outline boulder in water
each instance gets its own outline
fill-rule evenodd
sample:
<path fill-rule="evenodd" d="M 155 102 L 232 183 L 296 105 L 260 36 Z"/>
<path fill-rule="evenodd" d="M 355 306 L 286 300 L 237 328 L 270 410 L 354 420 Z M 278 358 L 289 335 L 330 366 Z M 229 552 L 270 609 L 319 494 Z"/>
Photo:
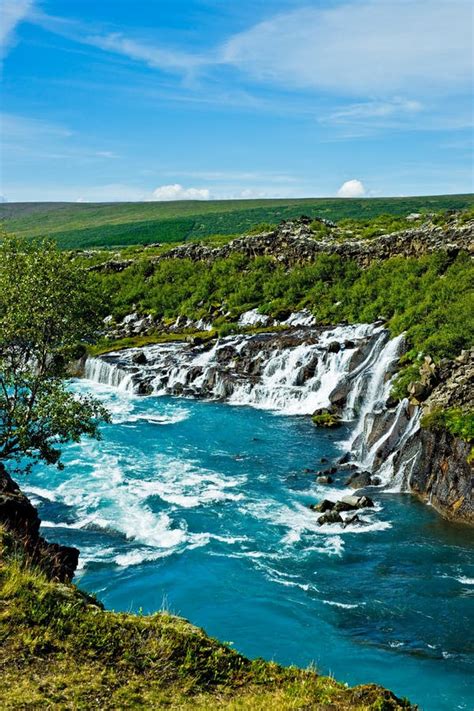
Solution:
<path fill-rule="evenodd" d="M 333 478 L 329 475 L 321 475 L 317 477 L 317 483 L 322 484 L 329 484 L 333 483 Z"/>
<path fill-rule="evenodd" d="M 320 525 L 329 524 L 343 523 L 343 520 L 339 513 L 335 511 L 329 511 L 324 514 L 317 519 L 317 523 Z"/>
<path fill-rule="evenodd" d="M 337 467 L 330 467 L 330 468 L 318 470 L 316 473 L 316 477 L 331 475 L 336 474 L 338 470 Z"/>
<path fill-rule="evenodd" d="M 140 365 L 145 365 L 148 361 L 146 356 L 144 352 L 142 351 L 138 351 L 137 353 L 133 354 L 132 358 L 132 362 L 135 364 Z"/>
<path fill-rule="evenodd" d="M 339 512 L 344 512 L 351 511 L 358 508 L 355 504 L 353 504 L 340 500 L 341 501 L 337 501 L 335 505 L 333 510 Z"/>
<path fill-rule="evenodd" d="M 355 515 L 348 516 L 344 521 L 344 525 L 343 523 L 344 528 L 345 528 L 350 525 L 357 524 L 361 524 L 362 522 L 358 515 L 354 514 Z"/>
<path fill-rule="evenodd" d="M 356 472 L 353 474 L 346 480 L 345 485 L 351 488 L 356 489 L 362 488 L 368 486 L 372 484 L 372 478 L 370 472 L 366 471 L 361 472 Z"/>
<path fill-rule="evenodd" d="M 312 418 L 313 423 L 317 426 L 323 426 L 321 427 L 331 428 L 339 426 L 341 424 L 340 417 L 329 409 L 327 408 L 320 408 L 313 413 Z"/>
<path fill-rule="evenodd" d="M 334 507 L 335 506 L 334 502 L 330 501 L 331 500 L 324 499 L 324 500 L 317 504 L 311 505 L 310 508 L 315 511 L 323 513 L 327 511 L 331 511 Z"/>
<path fill-rule="evenodd" d="M 351 495 L 342 497 L 341 502 L 347 504 L 356 509 L 365 508 L 369 508 L 374 507 L 374 502 L 370 497 L 362 496 L 349 496 Z"/>

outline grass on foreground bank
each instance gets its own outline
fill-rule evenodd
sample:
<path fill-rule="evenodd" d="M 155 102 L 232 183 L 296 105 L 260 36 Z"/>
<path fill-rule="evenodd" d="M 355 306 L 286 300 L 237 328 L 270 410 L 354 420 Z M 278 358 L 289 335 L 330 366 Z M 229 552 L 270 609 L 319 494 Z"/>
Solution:
<path fill-rule="evenodd" d="M 284 667 L 261 660 L 250 661 L 181 618 L 162 612 L 148 616 L 105 611 L 95 599 L 81 592 L 76 586 L 51 582 L 37 569 L 31 569 L 15 554 L 13 540 L 9 534 L 0 532 L 0 705 L 2 709 L 60 708 L 65 709 L 124 709 L 139 708 L 259 710 L 314 709 L 392 711 L 412 708 L 408 702 L 398 700 L 389 692 L 372 684 L 350 688 L 316 672 Z"/>
<path fill-rule="evenodd" d="M 0 217 L 6 230 L 21 236 L 48 236 L 54 238 L 60 247 L 68 249 L 121 246 L 159 242 L 170 243 L 201 238 L 216 234 L 226 235 L 246 233 L 259 223 L 276 224 L 282 220 L 298 217 L 302 214 L 310 214 L 336 221 L 347 219 L 369 220 L 384 213 L 390 215 L 406 215 L 412 212 L 437 212 L 441 210 L 464 209 L 474 206 L 474 195 L 466 194 L 422 197 L 353 199 L 329 198 L 159 202 L 127 203 L 7 203 L 0 205 Z"/>

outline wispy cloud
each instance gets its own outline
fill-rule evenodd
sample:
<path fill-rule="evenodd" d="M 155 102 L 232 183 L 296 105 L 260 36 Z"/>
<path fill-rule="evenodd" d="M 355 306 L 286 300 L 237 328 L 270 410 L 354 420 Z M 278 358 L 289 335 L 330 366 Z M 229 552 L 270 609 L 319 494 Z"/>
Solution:
<path fill-rule="evenodd" d="M 341 122 L 359 120 L 384 119 L 395 116 L 410 116 L 423 110 L 423 104 L 419 101 L 400 98 L 397 97 L 393 99 L 385 101 L 374 101 L 352 104 L 334 111 L 328 115 L 327 119 L 331 121 Z"/>
<path fill-rule="evenodd" d="M 2 0 L 0 11 L 1 11 L 0 34 L 0 58 L 4 57 L 8 50 L 15 40 L 15 29 L 29 14 L 33 10 L 34 0 Z"/>
<path fill-rule="evenodd" d="M 116 53 L 137 61 L 143 62 L 150 67 L 186 73 L 199 67 L 210 63 L 211 59 L 194 54 L 170 50 L 165 48 L 145 44 L 127 37 L 120 33 L 113 33 L 104 36 L 98 35 L 86 35 L 81 41 L 106 51 Z"/>
<path fill-rule="evenodd" d="M 0 113 L 0 126 L 2 142 L 2 151 L 4 159 L 27 160 L 35 159 L 89 161 L 109 161 L 119 157 L 115 152 L 82 145 L 83 138 L 70 129 L 60 124 L 30 117 L 25 117 L 7 113 Z"/>
<path fill-rule="evenodd" d="M 137 35 L 37 12 L 32 19 L 47 30 L 105 53 L 161 72 L 161 80 L 170 74 L 170 84 L 151 83 L 152 77 L 143 75 L 121 85 L 123 91 L 141 93 L 150 101 L 185 102 L 202 109 L 209 105 L 253 111 L 299 115 L 317 119 L 318 123 L 354 129 L 346 135 L 365 135 L 374 128 L 414 127 L 426 123 L 424 110 L 430 108 L 430 123 L 449 111 L 445 101 L 447 94 L 468 94 L 472 75 L 472 0 L 374 0 L 340 1 L 323 8 L 307 7 L 275 15 L 204 50 L 182 49 L 144 40 Z M 281 90 L 294 99 L 281 101 Z M 336 99 L 340 107 L 329 108 Z M 141 86 L 141 79 L 149 85 Z"/>
<path fill-rule="evenodd" d="M 449 93 L 469 85 L 472 73 L 472 4 L 469 0 L 391 0 L 361 0 L 324 9 L 306 8 L 279 15 L 229 39 L 222 51 L 222 61 L 235 66 L 256 80 L 285 86 L 333 91 L 347 95 L 368 95 L 389 96 L 399 92 L 421 94 L 433 92 Z"/>

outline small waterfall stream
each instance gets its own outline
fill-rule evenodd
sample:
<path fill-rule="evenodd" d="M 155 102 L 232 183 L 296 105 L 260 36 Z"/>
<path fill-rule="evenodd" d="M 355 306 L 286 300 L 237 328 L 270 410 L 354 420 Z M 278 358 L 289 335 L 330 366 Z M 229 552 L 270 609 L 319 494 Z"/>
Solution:
<path fill-rule="evenodd" d="M 231 336 L 220 339 L 211 347 L 204 345 L 196 346 L 181 342 L 148 346 L 141 349 L 131 349 L 86 360 L 85 378 L 137 394 L 172 395 L 225 400 L 232 404 L 270 410 L 290 415 L 308 415 L 321 408 L 336 407 L 345 421 L 353 422 L 353 429 L 343 448 L 351 453 L 355 462 L 363 468 L 372 471 L 376 468 L 384 484 L 403 486 L 410 464 L 406 463 L 395 473 L 394 468 L 396 453 L 418 427 L 418 418 L 409 416 L 406 400 L 388 411 L 386 406 L 395 367 L 403 347 L 403 335 L 390 339 L 388 331 L 379 324 L 358 324 L 338 327 L 321 331 L 311 327 L 302 327 L 283 333 Z"/>

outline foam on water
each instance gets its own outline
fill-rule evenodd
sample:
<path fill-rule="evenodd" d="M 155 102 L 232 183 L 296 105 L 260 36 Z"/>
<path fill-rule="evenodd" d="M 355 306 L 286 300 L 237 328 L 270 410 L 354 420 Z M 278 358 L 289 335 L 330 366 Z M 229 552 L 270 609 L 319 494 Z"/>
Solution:
<path fill-rule="evenodd" d="M 168 385 L 159 384 L 157 372 L 146 371 L 162 397 L 140 397 L 135 394 L 134 373 L 112 374 L 93 364 L 95 374 L 117 381 L 122 388 L 84 381 L 73 386 L 83 392 L 92 388 L 112 411 L 113 423 L 104 428 L 104 441 L 67 446 L 65 474 L 41 467 L 26 481 L 31 493 L 36 492 L 48 539 L 80 547 L 81 584 L 114 609 L 154 611 L 166 597 L 174 610 L 222 639 L 232 639 L 243 653 L 306 666 L 312 661 L 350 683 L 377 681 L 429 709 L 431 697 L 439 700 L 437 711 L 469 706 L 469 647 L 473 642 L 467 609 L 472 585 L 472 551 L 466 537 L 433 524 L 437 514 L 405 498 L 374 490 L 375 508 L 356 511 L 362 524 L 319 526 L 310 505 L 323 498 L 334 500 L 354 491 L 342 485 L 348 473 L 342 471 L 331 486 L 317 484 L 312 473 L 323 457 L 330 466 L 340 455 L 339 442 L 332 432 L 314 428 L 308 418 L 279 417 L 275 412 L 305 412 L 328 400 L 331 388 L 345 378 L 349 396 L 347 412 L 361 436 L 370 432 L 371 408 L 381 408 L 389 388 L 390 375 L 400 347 L 380 326 L 363 325 L 329 330 L 316 342 L 274 353 L 266 360 L 262 379 L 250 388 L 244 382 L 235 389 L 237 409 L 220 403 L 166 398 Z M 216 363 L 219 349 L 228 345 L 242 352 L 249 336 L 228 338 L 188 359 L 181 344 L 147 348 L 148 359 L 167 371 L 167 383 L 184 382 L 196 362 L 208 375 Z M 394 450 L 389 453 L 381 473 L 388 488 L 398 489 L 416 462 L 406 460 L 403 472 L 394 472 L 393 461 L 398 444 L 410 438 L 419 423 L 405 417 L 403 402 L 391 412 L 388 427 L 373 444 L 385 448 L 394 440 Z M 351 442 L 360 462 L 374 460 L 376 449 L 352 438 L 347 426 L 338 431 L 344 444 Z M 329 352 L 330 342 L 352 340 L 355 346 Z M 428 655 L 428 643 L 445 652 Z M 301 386 L 301 372 L 306 369 L 311 373 Z M 439 619 L 449 619 L 450 625 L 439 625 Z M 349 366 L 355 353 L 358 367 Z"/>

